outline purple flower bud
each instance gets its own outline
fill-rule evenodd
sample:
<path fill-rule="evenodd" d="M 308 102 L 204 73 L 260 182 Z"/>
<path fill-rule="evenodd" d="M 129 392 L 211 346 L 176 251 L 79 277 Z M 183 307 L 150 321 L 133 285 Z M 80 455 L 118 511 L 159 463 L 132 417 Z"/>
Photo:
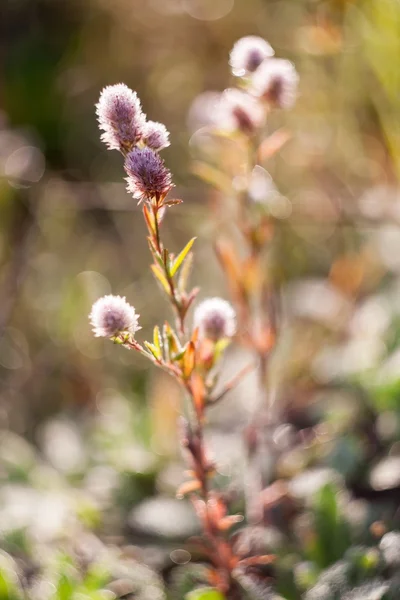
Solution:
<path fill-rule="evenodd" d="M 159 155 L 149 148 L 136 148 L 127 155 L 125 162 L 125 169 L 128 176 L 126 180 L 128 181 L 127 189 L 138 201 L 163 198 L 172 187 L 171 174 L 169 170 L 165 167 L 163 162 Z"/>
<path fill-rule="evenodd" d="M 294 66 L 290 61 L 282 59 L 275 59 L 264 62 L 254 74 L 251 83 L 251 91 L 256 96 L 261 97 L 271 105 L 280 108 L 291 108 L 295 103 L 299 78 L 298 74 Z"/>
<path fill-rule="evenodd" d="M 217 114 L 216 124 L 229 131 L 241 131 L 247 135 L 252 135 L 264 124 L 265 118 L 265 108 L 259 100 L 243 91 L 236 89 L 227 89 L 221 96 Z"/>
<path fill-rule="evenodd" d="M 236 332 L 236 316 L 233 307 L 226 301 L 220 298 L 217 297 L 204 300 L 196 309 L 194 313 L 194 326 L 199 328 L 200 337 L 205 337 L 214 341 L 217 341 L 222 338 L 231 338 Z"/>
<path fill-rule="evenodd" d="M 263 39 L 257 36 L 247 36 L 238 40 L 234 45 L 230 54 L 230 63 L 233 75 L 241 77 L 249 74 L 255 71 L 264 60 L 274 55 L 274 51 L 270 45 Z"/>
<path fill-rule="evenodd" d="M 98 117 L 99 126 L 104 132 L 101 136 L 102 141 L 106 144 L 109 149 L 117 149 L 124 153 L 129 152 L 138 142 L 142 138 L 145 125 L 145 116 L 142 111 L 141 105 L 136 93 L 130 89 L 123 83 L 105 87 L 102 91 L 100 95 L 99 101 L 96 106 L 96 113 Z"/>
<path fill-rule="evenodd" d="M 106 337 L 110 338 L 122 333 L 128 333 L 133 336 L 140 328 L 138 324 L 138 319 L 139 315 L 137 315 L 134 308 L 126 302 L 125 297 L 108 295 L 99 299 L 93 304 L 91 312 L 89 316 L 90 322 L 93 327 L 93 331 L 96 337 Z"/>
<path fill-rule="evenodd" d="M 152 121 L 148 121 L 145 126 L 143 140 L 148 147 L 155 151 L 159 151 L 169 146 L 170 145 L 169 138 L 169 133 L 165 126 L 161 123 L 156 122 Z"/>

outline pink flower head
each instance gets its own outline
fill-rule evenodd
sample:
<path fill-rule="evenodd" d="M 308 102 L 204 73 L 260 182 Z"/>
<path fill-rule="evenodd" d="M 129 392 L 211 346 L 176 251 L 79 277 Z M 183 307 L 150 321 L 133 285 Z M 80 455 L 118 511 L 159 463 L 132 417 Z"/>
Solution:
<path fill-rule="evenodd" d="M 102 141 L 106 144 L 109 149 L 117 149 L 124 153 L 129 152 L 138 142 L 142 138 L 145 125 L 145 116 L 142 111 L 140 101 L 136 93 L 123 83 L 105 87 L 102 91 L 96 109 L 100 129 L 104 132 L 101 136 Z"/>
<path fill-rule="evenodd" d="M 199 328 L 200 337 L 205 337 L 214 341 L 217 341 L 222 338 L 231 338 L 236 332 L 236 317 L 235 312 L 230 303 L 217 297 L 204 300 L 196 309 L 194 313 L 194 326 Z"/>
<path fill-rule="evenodd" d="M 262 98 L 268 102 L 271 106 L 289 109 L 294 105 L 296 99 L 299 76 L 294 66 L 290 61 L 282 59 L 273 59 L 263 63 L 254 74 L 251 83 L 251 90 L 254 95 Z"/>
<path fill-rule="evenodd" d="M 93 331 L 96 337 L 106 337 L 110 338 L 122 333 L 128 333 L 133 336 L 140 328 L 138 324 L 138 319 L 139 315 L 137 315 L 134 308 L 130 304 L 126 302 L 125 297 L 108 295 L 99 299 L 93 304 L 91 312 L 89 316 L 90 322 L 93 327 Z"/>
<path fill-rule="evenodd" d="M 161 123 L 156 122 L 152 121 L 147 121 L 144 131 L 143 140 L 148 147 L 155 151 L 159 151 L 169 146 L 170 145 L 169 138 L 169 133 L 165 126 Z"/>
<path fill-rule="evenodd" d="M 217 124 L 223 129 L 231 131 L 241 131 L 247 135 L 251 135 L 264 124 L 265 118 L 265 109 L 260 101 L 247 93 L 238 89 L 227 89 L 221 96 L 217 114 Z"/>
<path fill-rule="evenodd" d="M 234 45 L 231 51 L 229 62 L 231 66 L 233 75 L 241 77 L 247 75 L 255 71 L 264 60 L 274 55 L 274 51 L 267 41 L 257 36 L 247 36 L 238 40 Z"/>
<path fill-rule="evenodd" d="M 163 198 L 172 187 L 171 174 L 158 154 L 149 148 L 136 148 L 127 155 L 125 162 L 125 168 L 127 175 L 127 189 L 132 195 L 140 201 L 155 198 Z"/>

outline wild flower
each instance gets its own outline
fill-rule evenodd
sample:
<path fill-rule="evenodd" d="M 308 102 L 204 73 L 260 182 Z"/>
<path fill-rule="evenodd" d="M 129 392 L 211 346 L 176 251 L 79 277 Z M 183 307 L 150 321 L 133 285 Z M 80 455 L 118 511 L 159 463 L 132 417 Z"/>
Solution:
<path fill-rule="evenodd" d="M 230 303 L 218 297 L 214 297 L 205 300 L 198 305 L 194 313 L 194 326 L 199 328 L 200 337 L 205 337 L 211 340 L 217 341 L 222 338 L 230 338 L 234 336 L 236 332 L 236 317 L 235 312 Z"/>
<path fill-rule="evenodd" d="M 159 155 L 150 148 L 134 148 L 127 156 L 125 162 L 125 169 L 128 176 L 126 179 L 128 191 L 140 202 L 144 200 L 150 200 L 154 198 L 163 198 L 172 187 L 171 173 L 165 166 Z"/>
<path fill-rule="evenodd" d="M 263 99 L 272 107 L 282 108 L 287 109 L 292 108 L 296 100 L 299 76 L 294 66 L 290 61 L 283 59 L 274 59 L 265 62 L 256 70 L 252 78 L 250 86 L 250 90 L 255 96 Z"/>
<path fill-rule="evenodd" d="M 103 93 L 97 109 L 100 126 L 104 131 L 103 137 L 110 147 L 118 147 L 124 155 L 128 190 L 142 205 L 150 251 L 153 257 L 152 272 L 174 311 L 175 325 L 165 322 L 162 329 L 155 325 L 152 342 L 146 341 L 142 345 L 133 337 L 138 329 L 137 315 L 124 298 L 107 296 L 95 302 L 90 317 L 95 335 L 108 337 L 128 348 L 136 350 L 175 378 L 189 396 L 191 407 L 189 420 L 183 419 L 180 440 L 190 467 L 187 480 L 178 489 L 177 496 L 189 495 L 207 540 L 204 549 L 211 566 L 207 581 L 228 597 L 239 597 L 239 586 L 234 574 L 234 570 L 269 565 L 274 559 L 272 555 L 239 556 L 235 550 L 233 540 L 226 534 L 243 517 L 229 514 L 227 502 L 222 494 L 213 489 L 213 479 L 216 469 L 208 454 L 203 432 L 207 409 L 220 400 L 255 367 L 254 361 L 247 365 L 217 391 L 218 365 L 226 342 L 236 334 L 236 314 L 230 303 L 220 298 L 209 298 L 200 303 L 194 312 L 193 327 L 187 325 L 188 312 L 199 290 L 188 286 L 194 237 L 175 255 L 164 246 L 161 231 L 165 214 L 169 207 L 181 203 L 179 199 L 167 200 L 166 196 L 173 186 L 171 174 L 157 152 L 169 144 L 167 129 L 161 124 L 150 121 L 145 123 L 136 94 L 122 85 L 123 93 L 115 101 L 115 90 L 108 91 L 109 103 Z M 275 338 L 276 322 L 269 290 L 260 288 L 270 305 L 269 321 L 261 324 L 253 338 L 254 324 L 250 322 L 252 284 L 259 281 L 266 288 L 261 255 L 265 241 L 271 237 L 269 223 L 253 223 L 244 209 L 241 214 L 244 239 L 250 242 L 250 260 L 243 266 L 233 248 L 220 253 L 221 261 L 232 278 L 230 282 L 236 301 L 241 304 L 241 314 L 249 315 L 243 336 L 262 363 L 261 374 L 266 375 L 269 354 Z M 245 133 L 238 141 L 248 150 L 249 157 L 255 158 L 253 133 L 258 133 L 264 122 L 266 108 L 264 100 L 272 101 L 272 94 L 267 98 L 263 89 L 259 95 L 262 100 L 244 91 L 236 89 L 224 92 L 217 113 L 218 126 Z M 235 74 L 254 73 L 254 78 L 269 62 L 274 50 L 263 39 L 250 37 L 238 42 L 231 53 L 231 64 Z M 287 103 L 288 89 L 284 87 L 274 102 Z"/>
<path fill-rule="evenodd" d="M 93 305 L 89 316 L 90 322 L 93 327 L 93 331 L 96 337 L 104 337 L 111 338 L 122 333 L 126 333 L 134 336 L 137 331 L 142 328 L 138 325 L 138 316 L 136 313 L 134 307 L 129 304 L 124 297 L 111 295 L 107 295 L 97 300 Z"/>
<path fill-rule="evenodd" d="M 159 151 L 169 146 L 170 144 L 169 137 L 169 133 L 165 126 L 161 123 L 152 121 L 147 121 L 145 127 L 143 136 L 143 140 L 146 145 L 150 148 L 155 151 Z"/>
<path fill-rule="evenodd" d="M 260 37 L 256 36 L 247 36 L 238 40 L 234 45 L 231 51 L 229 61 L 233 75 L 241 77 L 253 73 L 261 64 L 264 60 L 273 56 L 274 55 L 274 51 L 267 41 Z"/>
<path fill-rule="evenodd" d="M 256 98 L 241 90 L 232 88 L 225 90 L 221 96 L 217 113 L 217 126 L 230 131 L 234 131 L 238 130 L 247 135 L 252 135 L 265 123 L 265 108 Z"/>
<path fill-rule="evenodd" d="M 140 141 L 143 136 L 146 121 L 146 117 L 142 111 L 141 104 L 137 94 L 130 89 L 124 84 L 120 83 L 115 85 L 108 86 L 103 89 L 96 107 L 96 111 L 100 129 L 104 132 L 101 136 L 102 141 L 106 144 L 109 149 L 117 149 L 124 153 L 129 152 Z"/>

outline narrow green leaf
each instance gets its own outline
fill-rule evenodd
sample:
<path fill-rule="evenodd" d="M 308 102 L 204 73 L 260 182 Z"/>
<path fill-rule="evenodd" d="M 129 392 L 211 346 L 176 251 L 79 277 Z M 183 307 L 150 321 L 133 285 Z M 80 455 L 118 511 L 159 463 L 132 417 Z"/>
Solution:
<path fill-rule="evenodd" d="M 164 336 L 167 341 L 169 355 L 171 356 L 180 353 L 182 350 L 179 340 L 170 325 L 166 321 L 164 328 L 165 336 Z"/>
<path fill-rule="evenodd" d="M 167 364 L 170 360 L 170 354 L 169 333 L 169 328 L 168 324 L 164 324 L 163 329 L 162 336 L 164 351 L 165 362 L 166 360 Z"/>
<path fill-rule="evenodd" d="M 190 251 L 196 238 L 194 237 L 188 242 L 184 248 L 176 258 L 173 263 L 171 267 L 170 272 L 171 276 L 174 276 Z"/>
<path fill-rule="evenodd" d="M 163 261 L 165 268 L 166 271 L 170 277 L 172 277 L 171 272 L 171 257 L 167 249 L 165 248 L 164 247 L 163 254 Z"/>
<path fill-rule="evenodd" d="M 170 288 L 167 280 L 164 274 L 159 266 L 155 264 L 151 265 L 152 270 L 154 275 L 168 295 L 170 296 Z"/>
<path fill-rule="evenodd" d="M 157 325 L 154 327 L 153 334 L 153 341 L 154 345 L 158 350 L 161 356 L 162 348 L 162 341 L 159 327 Z"/>
<path fill-rule="evenodd" d="M 153 344 L 149 342 L 145 341 L 144 344 L 145 346 L 157 360 L 160 360 L 161 358 L 161 351 Z"/>
<path fill-rule="evenodd" d="M 184 349 L 177 354 L 175 354 L 172 356 L 172 360 L 175 362 L 177 362 L 181 360 L 185 354 L 185 349 Z"/>

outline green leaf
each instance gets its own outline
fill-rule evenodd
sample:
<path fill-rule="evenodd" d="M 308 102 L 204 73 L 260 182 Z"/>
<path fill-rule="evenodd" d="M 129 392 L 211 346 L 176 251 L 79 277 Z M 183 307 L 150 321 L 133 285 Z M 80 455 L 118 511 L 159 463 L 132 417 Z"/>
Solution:
<path fill-rule="evenodd" d="M 159 352 L 161 358 L 162 352 L 162 338 L 161 340 L 160 330 L 158 326 L 155 326 L 153 332 L 153 343 Z"/>
<path fill-rule="evenodd" d="M 194 590 L 185 595 L 185 600 L 225 600 L 225 596 L 215 588 L 206 587 L 202 587 Z"/>
<path fill-rule="evenodd" d="M 175 333 L 167 322 L 166 322 L 164 326 L 164 347 L 168 346 L 167 347 L 169 356 L 175 355 L 181 353 L 183 349 L 182 348 L 178 338 Z"/>
<path fill-rule="evenodd" d="M 337 500 L 337 488 L 332 484 L 327 484 L 317 493 L 314 518 L 315 536 L 308 549 L 310 558 L 320 567 L 325 568 L 342 558 L 347 549 L 351 545 L 349 527 L 347 523 L 340 512 Z"/>
<path fill-rule="evenodd" d="M 169 335 L 169 331 L 170 329 L 168 324 L 164 324 L 162 334 L 162 339 L 164 351 L 164 357 L 166 362 L 168 363 L 170 359 L 170 350 Z"/>
<path fill-rule="evenodd" d="M 0 571 L 0 600 L 22 600 L 22 594 L 17 586 L 17 582 L 12 581 L 13 577 L 7 576 L 6 571 Z M 16 580 L 16 575 L 14 574 L 15 578 Z"/>
<path fill-rule="evenodd" d="M 75 586 L 74 582 L 64 573 L 62 573 L 58 581 L 57 588 L 57 600 L 70 600 L 74 592 Z"/>
<path fill-rule="evenodd" d="M 167 249 L 165 248 L 164 247 L 163 254 L 163 261 L 164 267 L 170 278 L 171 276 L 172 278 L 171 271 L 171 258 L 169 253 Z"/>
<path fill-rule="evenodd" d="M 152 270 L 154 275 L 159 282 L 166 293 L 170 296 L 170 288 L 167 280 L 164 274 L 160 268 L 155 264 L 154 264 L 150 266 Z"/>
<path fill-rule="evenodd" d="M 170 272 L 171 277 L 173 277 L 178 270 L 180 266 L 181 266 L 187 255 L 190 251 L 196 238 L 197 237 L 194 237 L 188 242 L 184 248 L 176 258 L 173 263 L 171 267 Z"/>
<path fill-rule="evenodd" d="M 161 351 L 154 345 L 149 342 L 145 341 L 144 343 L 145 347 L 149 350 L 156 360 L 160 360 L 161 358 Z"/>

